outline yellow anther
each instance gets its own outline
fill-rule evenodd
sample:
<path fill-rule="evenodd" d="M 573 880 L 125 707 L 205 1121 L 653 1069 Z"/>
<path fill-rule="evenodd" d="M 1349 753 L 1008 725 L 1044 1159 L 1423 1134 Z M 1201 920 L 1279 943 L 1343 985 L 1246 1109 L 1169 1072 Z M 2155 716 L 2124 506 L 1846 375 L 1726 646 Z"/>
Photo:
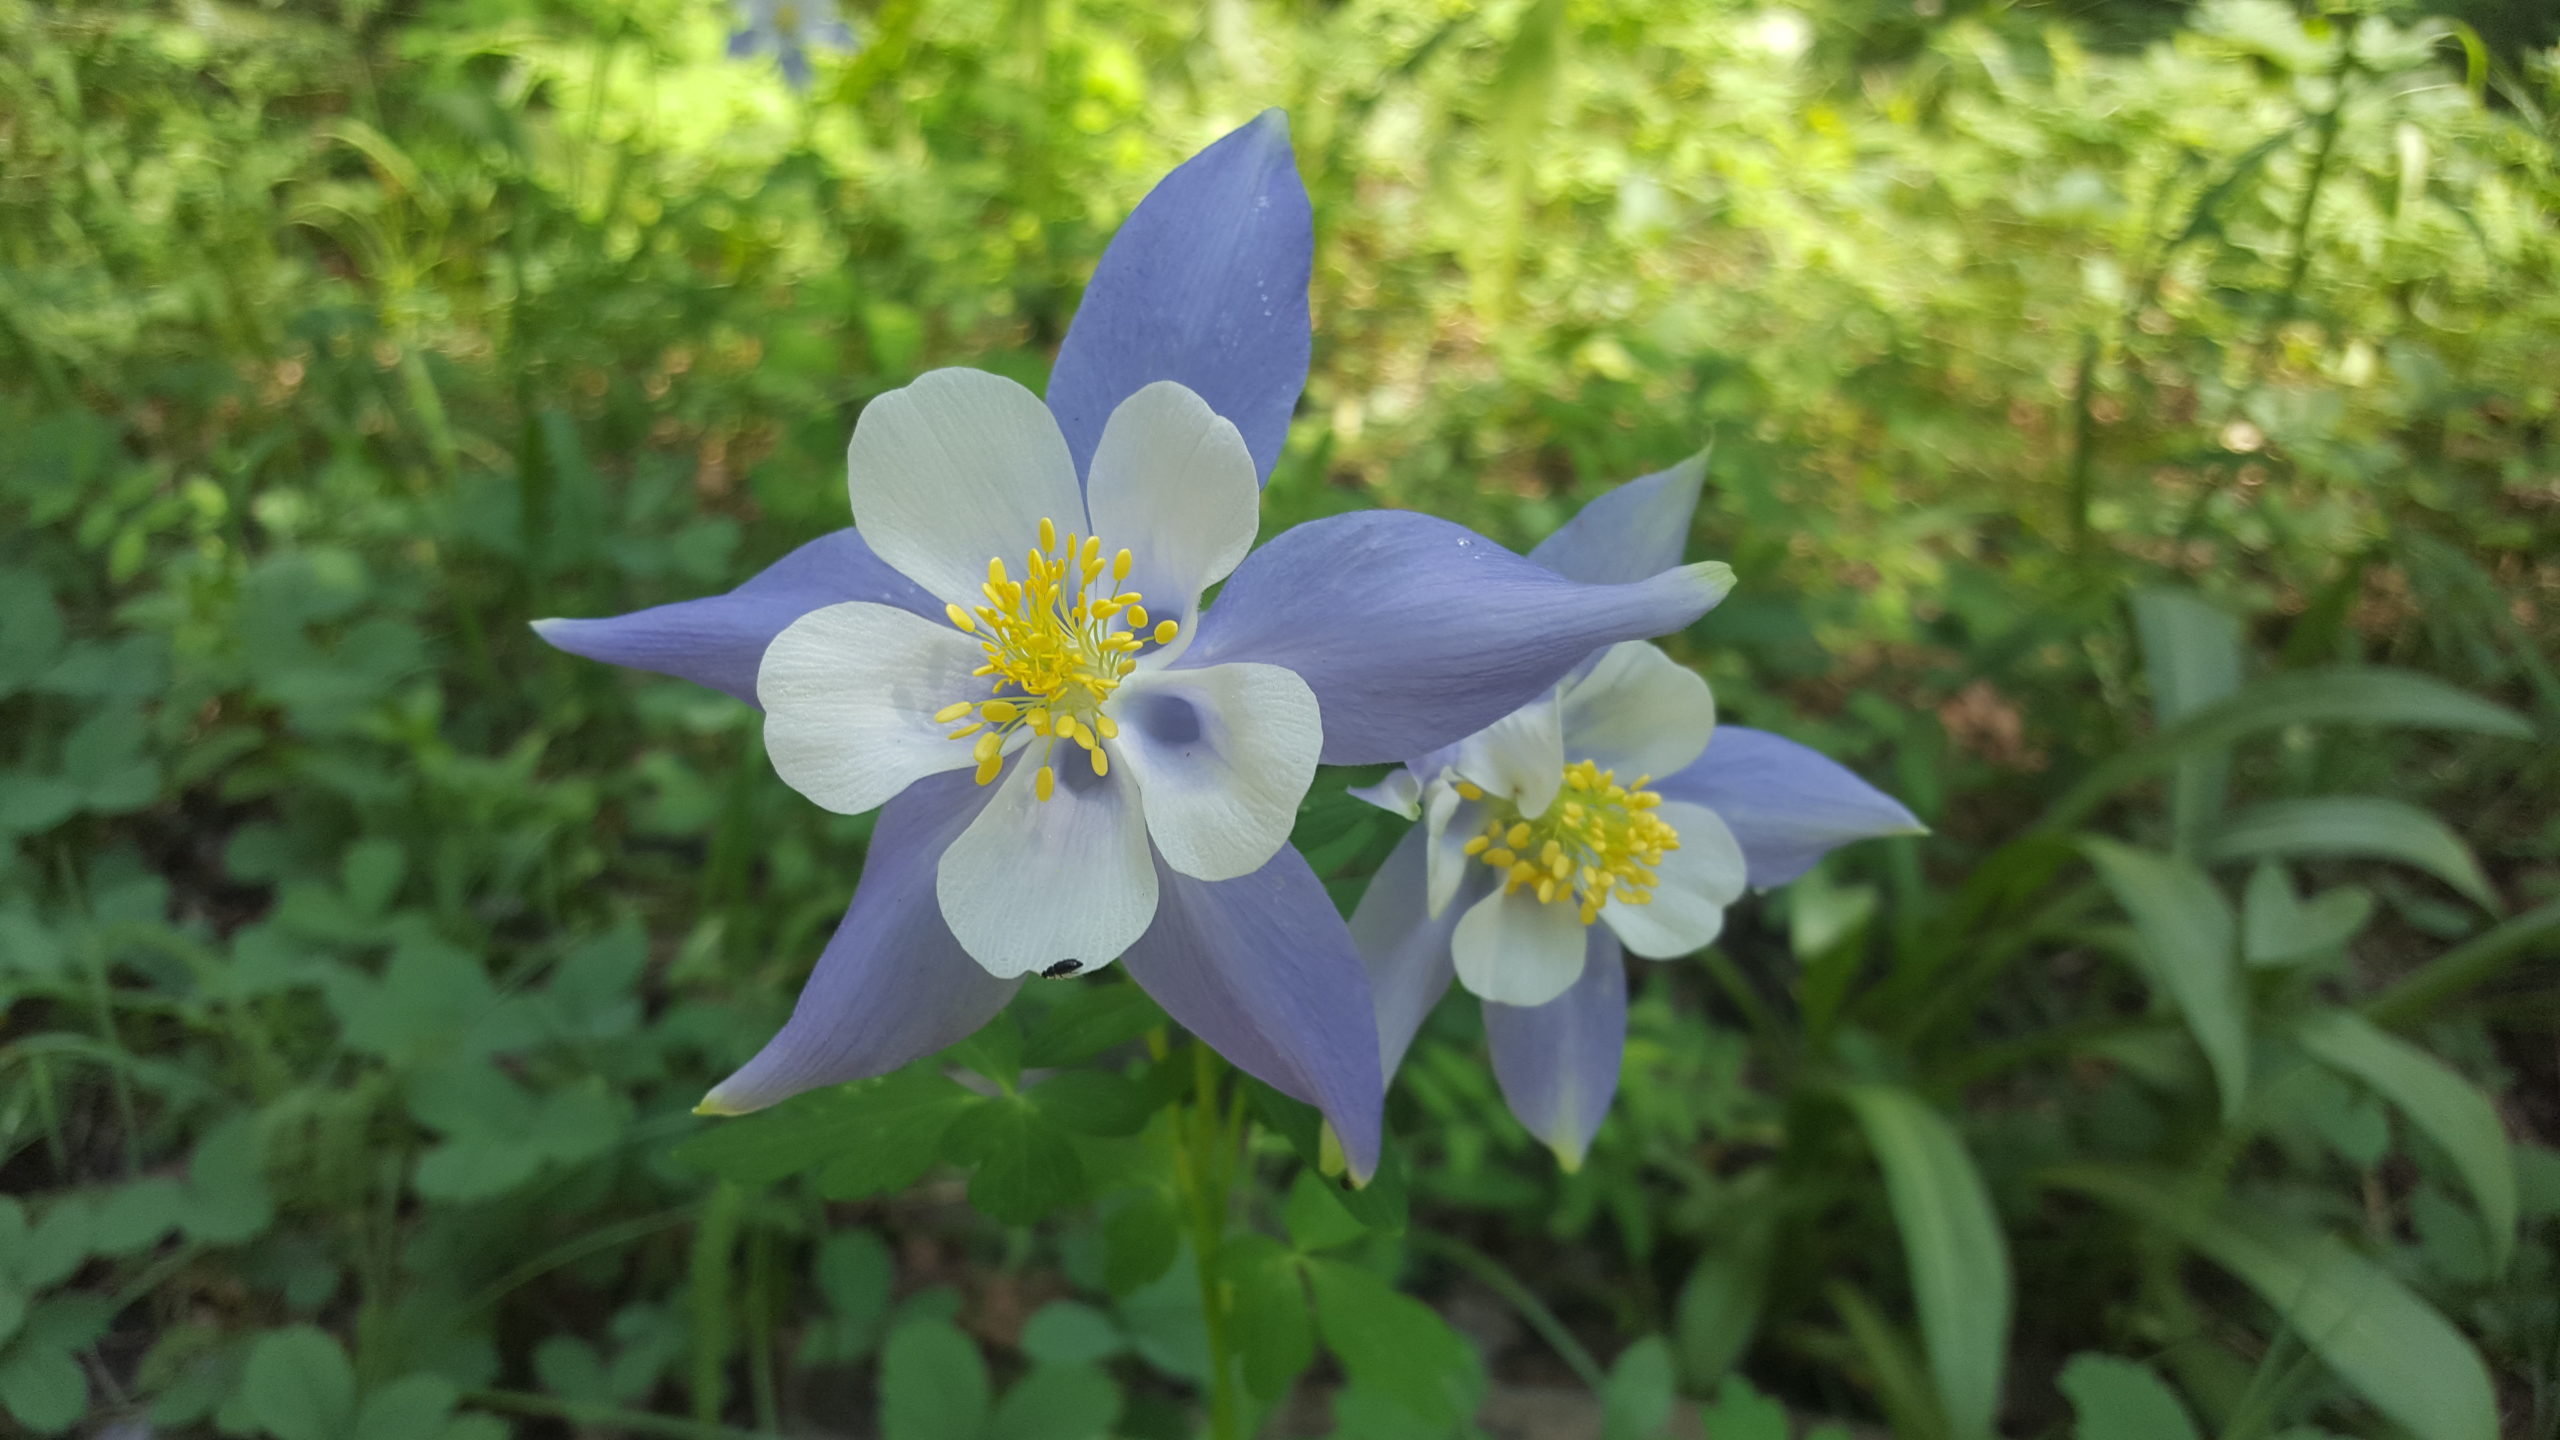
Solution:
<path fill-rule="evenodd" d="M 1107 776 L 1109 768 L 1108 752 L 1097 747 L 1088 746 L 1090 762 L 1097 776 Z"/>
<path fill-rule="evenodd" d="M 1108 770 L 1101 743 L 1118 729 L 1101 711 L 1122 680 L 1135 671 L 1135 654 L 1150 636 L 1167 641 L 1176 632 L 1170 621 L 1148 629 L 1141 594 L 1120 588 L 1135 565 L 1130 550 L 1107 551 L 1099 537 L 1062 529 L 1052 517 L 1038 523 L 1038 545 L 1023 552 L 1019 579 L 1003 557 L 989 558 L 982 590 L 988 603 L 971 611 L 954 604 L 945 608 L 953 623 L 975 639 L 985 661 L 972 674 L 990 681 L 992 694 L 946 706 L 936 713 L 942 723 L 957 723 L 975 711 L 977 719 L 961 735 L 1002 750 L 1017 729 L 1049 741 L 1029 762 L 1043 770 L 1058 740 L 1079 744 L 1093 756 L 1097 774 Z"/>
<path fill-rule="evenodd" d="M 1128 548 L 1121 548 L 1114 556 L 1111 568 L 1114 586 L 1124 582 L 1133 565 L 1133 554 Z"/>
<path fill-rule="evenodd" d="M 1153 630 L 1153 637 L 1158 645 L 1170 644 L 1179 632 L 1179 625 L 1175 620 L 1167 619 L 1157 623 Z"/>
<path fill-rule="evenodd" d="M 956 627 L 965 632 L 975 632 L 976 622 L 970 614 L 956 603 L 947 603 L 946 608 L 947 616 Z"/>
<path fill-rule="evenodd" d="M 1141 604 L 1132 604 L 1127 608 L 1128 624 L 1135 630 L 1143 630 L 1149 625 L 1149 617 L 1146 608 Z"/>
<path fill-rule="evenodd" d="M 1529 891 L 1542 903 L 1571 903 L 1584 925 L 1594 923 L 1607 904 L 1639 905 L 1650 901 L 1663 854 L 1680 847 L 1676 831 L 1659 816 L 1660 794 L 1644 788 L 1645 780 L 1630 788 L 1588 760 L 1567 766 L 1557 800 L 1542 815 L 1524 816 L 1509 801 L 1494 800 L 1481 837 L 1468 843 L 1467 850 L 1501 875 L 1506 892 Z M 1462 796 L 1473 787 L 1459 784 Z"/>
<path fill-rule="evenodd" d="M 1037 800 L 1045 802 L 1051 799 L 1054 792 L 1055 781 L 1053 768 L 1043 765 L 1037 772 L 1035 778 L 1035 792 Z"/>
<path fill-rule="evenodd" d="M 979 736 L 973 745 L 973 758 L 982 764 L 998 756 L 1001 750 L 1002 736 L 998 733 L 990 731 Z"/>
<path fill-rule="evenodd" d="M 981 723 L 973 723 L 951 733 L 944 738 L 954 740 L 965 739 L 977 734 L 986 727 Z"/>
<path fill-rule="evenodd" d="M 974 709 L 973 702 L 965 701 L 956 701 L 935 712 L 933 719 L 935 724 L 949 724 Z"/>
<path fill-rule="evenodd" d="M 987 568 L 987 586 L 999 592 L 1003 591 L 1009 584 L 1008 573 L 1001 557 L 990 557 Z"/>
<path fill-rule="evenodd" d="M 992 724 L 1002 725 L 1012 722 L 1021 712 L 1019 707 L 1011 702 L 998 700 L 986 702 L 978 708 L 984 720 Z"/>
<path fill-rule="evenodd" d="M 1484 799 L 1485 793 L 1481 788 L 1470 782 L 1460 781 L 1454 787 L 1461 797 L 1469 801 L 1477 801 Z"/>
<path fill-rule="evenodd" d="M 1053 551 L 1058 543 L 1053 519 L 1043 517 L 1039 523 L 1040 542 L 1042 551 Z"/>
<path fill-rule="evenodd" d="M 1103 738 L 1115 738 L 1119 732 L 1119 728 L 1115 720 L 1107 714 L 1097 713 L 1094 724 Z"/>
<path fill-rule="evenodd" d="M 982 759 L 977 765 L 974 777 L 975 784 L 982 787 L 989 784 L 993 781 L 1001 767 L 1001 757 Z"/>
<path fill-rule="evenodd" d="M 1025 725 L 1036 735 L 1048 735 L 1051 731 L 1051 715 L 1046 709 L 1034 709 L 1029 711 L 1025 718 Z"/>

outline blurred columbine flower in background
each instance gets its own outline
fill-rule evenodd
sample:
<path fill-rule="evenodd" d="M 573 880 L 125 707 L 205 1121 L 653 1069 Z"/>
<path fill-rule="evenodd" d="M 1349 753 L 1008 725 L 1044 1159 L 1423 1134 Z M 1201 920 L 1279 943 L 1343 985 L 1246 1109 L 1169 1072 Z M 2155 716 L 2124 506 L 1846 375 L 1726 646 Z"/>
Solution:
<path fill-rule="evenodd" d="M 731 59 L 743 59 L 766 53 L 773 54 L 788 83 L 796 90 L 806 90 L 812 78 L 810 51 L 850 52 L 859 47 L 859 38 L 851 26 L 838 14 L 833 0 L 734 0 L 739 27 L 730 36 L 727 49 Z"/>
<path fill-rule="evenodd" d="M 1373 879 L 1351 921 L 1377 1000 L 1383 1070 L 1391 1076 L 1423 1019 L 1454 978 L 1482 999 L 1496 1075 L 1512 1111 L 1571 1168 L 1577 1167 L 1615 1092 L 1627 1021 L 1623 951 L 1663 960 L 1692 953 L 1720 934 L 1724 911 L 1748 887 L 1770 888 L 1796 878 L 1832 848 L 1853 840 L 1922 830 L 1906 808 L 1815 751 L 1763 731 L 1717 725 L 1708 683 L 1651 644 L 1628 640 L 1597 652 L 1552 690 L 1459 742 L 1422 756 L 1355 794 L 1419 822 Z M 1612 584 L 1676 566 L 1706 469 L 1702 457 L 1602 496 L 1531 554 L 1533 560 L 1577 581 Z"/>
<path fill-rule="evenodd" d="M 1300 525 L 1252 554 L 1261 485 L 1276 461 L 1308 367 L 1311 216 L 1280 112 L 1267 112 L 1174 171 L 1136 210 L 1103 256 L 1041 399 L 1011 381 L 971 370 L 936 370 L 863 410 L 848 454 L 850 493 L 859 526 L 810 542 L 728 594 L 607 619 L 537 621 L 542 638 L 567 652 L 692 679 L 764 707 L 767 751 L 785 782 L 832 810 L 881 809 L 853 901 L 781 1034 L 705 1099 L 710 1111 L 748 1111 L 813 1087 L 883 1073 L 967 1037 L 1031 974 L 1072 974 L 1120 961 L 1173 1018 L 1252 1075 L 1325 1111 L 1357 1176 L 1376 1162 L 1383 1086 L 1369 978 L 1347 928 L 1288 835 L 1316 763 L 1367 764 L 1432 751 L 1544 694 L 1596 647 L 1684 626 L 1720 598 L 1731 579 L 1722 565 L 1656 566 L 1628 581 L 1585 582 L 1513 554 L 1454 524 L 1410 512 L 1359 512 Z"/>

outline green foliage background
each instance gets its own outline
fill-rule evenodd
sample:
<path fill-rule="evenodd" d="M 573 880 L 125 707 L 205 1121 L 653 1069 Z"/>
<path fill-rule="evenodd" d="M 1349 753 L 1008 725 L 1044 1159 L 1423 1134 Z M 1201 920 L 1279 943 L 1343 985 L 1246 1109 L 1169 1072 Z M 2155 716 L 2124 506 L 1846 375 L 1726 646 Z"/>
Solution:
<path fill-rule="evenodd" d="M 33 1434 L 145 1419 L 157 1432 L 311 1439 L 758 1431 L 1055 1440 L 1187 1433 L 1211 1265 L 1274 1432 L 1406 1437 L 1467 1430 L 1487 1387 L 1581 1386 L 1610 1436 L 1646 1434 L 1700 1399 L 1714 1440 L 1784 1440 L 1787 1407 L 1931 1435 L 2560 1436 L 2560 1095 L 2550 958 L 2560 926 L 2560 71 L 2549 14 L 2485 1 L 2444 22 L 2400 8 L 1691 1 L 881 0 L 806 97 L 720 51 L 727 15 L 696 0 L 0 1 L 0 1409 Z M 1174 1167 L 1187 1053 L 1144 1044 L 1155 1015 L 1115 978 L 1038 988 L 963 1055 L 982 1092 L 922 1072 L 824 1098 L 715 1142 L 687 1107 L 774 1028 L 858 873 L 868 822 L 822 815 L 770 777 L 744 706 L 549 653 L 521 623 L 705 594 L 845 518 L 841 449 L 860 404 L 935 364 L 976 363 L 1038 384 L 1101 244 L 1156 175 L 1271 104 L 1288 108 L 1317 219 L 1315 367 L 1263 527 L 1371 504 L 1430 508 L 1525 547 L 1606 486 L 1715 446 L 1693 554 L 1729 559 L 1742 588 L 1672 647 L 1713 680 L 1725 716 L 1806 738 L 1910 801 L 1935 833 L 1857 848 L 1743 913 L 1716 952 L 1639 973 L 1623 1094 L 1586 1167 L 1566 1176 L 1502 1112 L 1468 1006 L 1427 1028 L 1392 1100 L 1393 1183 L 1337 1203 L 1301 1114 L 1263 1096 L 1236 1242 L 1185 1240 Z M 1394 834 L 1325 781 L 1298 836 L 1347 903 Z"/>

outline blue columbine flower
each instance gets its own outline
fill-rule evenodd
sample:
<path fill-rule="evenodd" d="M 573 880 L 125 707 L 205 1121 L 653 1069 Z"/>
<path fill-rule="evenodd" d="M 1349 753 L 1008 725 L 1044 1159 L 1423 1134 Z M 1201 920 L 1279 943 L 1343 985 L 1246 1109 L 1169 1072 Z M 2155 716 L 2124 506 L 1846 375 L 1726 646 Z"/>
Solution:
<path fill-rule="evenodd" d="M 1357 1175 L 1376 1162 L 1383 1088 L 1369 980 L 1348 930 L 1286 835 L 1316 764 L 1373 764 L 1445 746 L 1545 692 L 1596 647 L 1685 625 L 1721 597 L 1731 578 L 1723 566 L 1659 567 L 1633 582 L 1586 583 L 1513 554 L 1456 525 L 1410 512 L 1361 512 L 1300 525 L 1252 554 L 1259 500 L 1308 370 L 1311 216 L 1280 112 L 1267 112 L 1172 172 L 1138 207 L 1104 254 L 1041 400 L 1010 381 L 970 370 L 936 370 L 864 409 L 849 449 L 850 492 L 859 526 L 811 541 L 730 593 L 609 619 L 537 621 L 541 637 L 563 651 L 694 680 L 763 707 L 767 749 L 784 780 L 831 810 L 881 809 L 855 897 L 780 1035 L 705 1099 L 711 1111 L 748 1111 L 812 1087 L 883 1073 L 964 1038 L 999 1010 L 1025 977 L 1124 964 L 1170 1015 L 1246 1071 L 1326 1112 Z"/>
<path fill-rule="evenodd" d="M 814 48 L 848 53 L 859 45 L 855 32 L 835 11 L 833 0 L 736 0 L 740 26 L 729 38 L 727 52 L 733 60 L 769 52 L 775 55 L 788 83 L 796 90 L 805 90 L 813 77 L 808 53 Z"/>
<path fill-rule="evenodd" d="M 1418 823 L 1381 868 L 1350 921 L 1373 980 L 1384 1071 L 1391 1075 L 1427 1012 L 1455 978 L 1481 998 L 1497 1078 L 1512 1111 L 1570 1167 L 1577 1167 L 1616 1090 L 1626 1022 L 1623 950 L 1658 959 L 1686 955 L 1712 941 L 1746 886 L 1767 888 L 1795 879 L 1830 849 L 1855 839 L 1921 830 L 1907 809 L 1816 752 L 1770 733 L 1717 724 L 1708 684 L 1650 644 L 1628 640 L 1599 651 L 1555 688 L 1489 726 L 1354 793 Z M 1602 496 L 1531 554 L 1533 560 L 1574 581 L 1616 584 L 1676 565 L 1704 475 L 1703 457 Z"/>

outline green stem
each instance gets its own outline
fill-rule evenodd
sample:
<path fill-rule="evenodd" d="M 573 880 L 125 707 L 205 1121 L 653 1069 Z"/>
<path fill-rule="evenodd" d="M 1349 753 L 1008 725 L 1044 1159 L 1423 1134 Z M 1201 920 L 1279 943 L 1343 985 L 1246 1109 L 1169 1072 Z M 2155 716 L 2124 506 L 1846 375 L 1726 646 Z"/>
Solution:
<path fill-rule="evenodd" d="M 476 1390 L 465 1393 L 464 1403 L 486 1409 L 558 1418 L 583 1428 L 665 1437 L 669 1440 L 772 1440 L 768 1433 L 736 1429 L 721 1424 L 692 1421 L 606 1406 L 564 1400 L 546 1395 L 504 1390 Z"/>
<path fill-rule="evenodd" d="M 1608 1376 L 1595 1357 L 1573 1335 L 1557 1315 L 1527 1285 L 1496 1260 L 1462 1241 L 1418 1228 L 1407 1235 L 1413 1247 L 1450 1261 L 1468 1272 L 1513 1307 L 1520 1316 L 1595 1395 L 1604 1392 Z"/>
<path fill-rule="evenodd" d="M 713 1192 L 697 1225 L 690 1262 L 690 1306 L 692 1313 L 692 1407 L 696 1423 L 717 1424 L 725 1408 L 725 1364 L 732 1337 L 732 1264 L 744 1212 L 746 1191 L 734 1182 L 722 1181 Z"/>
<path fill-rule="evenodd" d="M 1178 1127 L 1177 1172 L 1188 1206 L 1202 1302 L 1204 1336 L 1210 1359 L 1210 1440 L 1241 1440 L 1245 1433 L 1238 1361 L 1217 1267 L 1228 1220 L 1235 1160 L 1241 1149 L 1242 1126 L 1223 1114 L 1219 1096 L 1224 1067 L 1207 1045 L 1194 1041 L 1194 1101 Z"/>
<path fill-rule="evenodd" d="M 2492 980 L 2531 953 L 2560 951 L 2560 901 L 2551 901 L 2458 945 L 2407 976 L 2363 1006 L 2366 1018 L 2382 1026 L 2403 1027 L 2425 1018 L 2452 998 Z"/>

